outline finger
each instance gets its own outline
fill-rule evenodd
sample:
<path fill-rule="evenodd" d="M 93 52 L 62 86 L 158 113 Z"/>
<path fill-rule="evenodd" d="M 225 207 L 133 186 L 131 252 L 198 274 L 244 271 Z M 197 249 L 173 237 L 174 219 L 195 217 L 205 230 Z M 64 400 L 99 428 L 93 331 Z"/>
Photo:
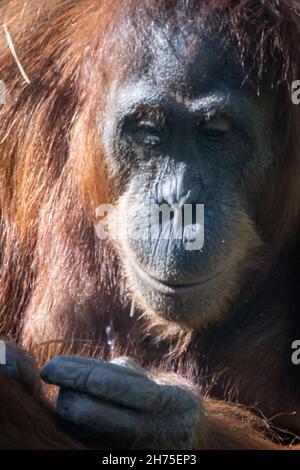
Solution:
<path fill-rule="evenodd" d="M 43 369 L 41 375 L 44 381 L 55 385 L 99 398 L 114 402 L 127 407 L 142 410 L 152 410 L 159 394 L 160 388 L 155 382 L 139 372 L 122 366 L 105 362 L 76 357 L 60 356 L 49 362 Z"/>
<path fill-rule="evenodd" d="M 75 392 L 62 390 L 59 395 L 57 406 L 57 410 L 61 418 L 76 426 L 76 436 L 81 439 L 85 440 L 99 438 L 110 439 L 108 438 L 118 439 L 123 442 L 125 441 L 130 442 L 140 433 L 142 426 L 141 414 L 137 411 L 131 409 L 120 407 L 105 401 L 101 401 L 83 394 Z"/>

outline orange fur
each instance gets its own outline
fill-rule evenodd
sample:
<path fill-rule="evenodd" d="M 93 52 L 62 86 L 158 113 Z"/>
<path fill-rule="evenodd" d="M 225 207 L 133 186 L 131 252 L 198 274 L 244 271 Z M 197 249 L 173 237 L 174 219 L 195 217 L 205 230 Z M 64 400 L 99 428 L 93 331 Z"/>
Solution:
<path fill-rule="evenodd" d="M 195 349 L 186 350 L 188 344 L 195 345 L 195 331 L 183 332 L 171 327 L 161 338 L 160 354 L 153 350 L 152 332 L 161 329 L 154 319 L 148 334 L 141 335 L 141 346 L 151 344 L 144 349 L 134 344 L 129 332 L 145 331 L 144 319 L 128 319 L 129 303 L 120 268 L 113 249 L 108 243 L 100 243 L 94 232 L 94 209 L 101 203 L 112 197 L 97 122 L 104 103 L 105 94 L 118 66 L 119 39 L 116 34 L 123 21 L 121 0 L 74 2 L 70 0 L 34 1 L 2 0 L 0 10 L 0 16 L 10 32 L 20 61 L 31 83 L 25 84 L 3 34 L 0 35 L 0 79 L 7 84 L 7 103 L 0 108 L 0 334 L 9 339 L 14 339 L 33 352 L 40 363 L 57 353 L 78 353 L 107 357 L 123 352 L 137 355 L 143 364 L 182 371 L 195 379 L 198 369 Z M 246 0 L 237 1 L 234 9 L 230 0 L 203 1 L 208 12 L 222 6 L 223 27 L 230 28 L 233 38 L 239 40 L 241 57 L 253 56 L 252 73 L 258 77 L 263 74 L 263 64 L 271 51 L 283 65 L 273 84 L 279 97 L 277 109 L 278 129 L 285 129 L 285 152 L 289 157 L 278 182 L 277 193 L 266 196 L 265 211 L 270 213 L 269 227 L 270 235 L 278 227 L 271 243 L 276 253 L 292 240 L 299 229 L 299 135 L 300 109 L 291 105 L 288 85 L 292 79 L 300 78 L 299 29 L 300 10 L 294 1 L 278 1 L 283 21 L 272 23 L 270 18 L 274 12 L 265 2 Z M 72 448 L 78 446 L 57 430 L 54 419 L 44 407 L 26 394 L 17 383 L 0 375 L 1 402 L 0 413 L 1 431 L 0 448 Z M 273 440 L 264 438 L 264 423 L 228 404 L 205 399 L 203 420 L 200 431 L 194 437 L 194 447 L 217 448 L 274 448 Z M 133 9 L 152 3 L 138 0 L 128 0 L 127 7 Z M 130 72 L 130 64 L 118 71 L 125 76 Z M 251 23 L 257 34 L 254 39 L 247 28 Z M 157 4 L 172 6 L 172 1 L 160 0 Z M 115 348 L 108 346 L 112 334 Z"/>

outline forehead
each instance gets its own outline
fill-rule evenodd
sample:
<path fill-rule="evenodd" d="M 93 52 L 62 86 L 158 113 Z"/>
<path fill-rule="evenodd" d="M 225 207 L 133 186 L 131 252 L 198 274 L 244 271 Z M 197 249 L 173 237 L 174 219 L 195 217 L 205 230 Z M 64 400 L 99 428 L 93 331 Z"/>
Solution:
<path fill-rule="evenodd" d="M 117 88 L 132 90 L 128 93 L 139 94 L 146 93 L 148 98 L 152 95 L 156 95 L 174 98 L 178 101 L 191 100 L 212 93 L 216 90 L 225 94 L 230 90 L 240 89 L 243 80 L 239 62 L 236 58 L 233 48 L 229 48 L 225 37 L 210 33 L 202 28 L 196 28 L 184 26 L 178 26 L 171 28 L 167 25 L 153 25 L 139 37 L 137 32 L 131 44 L 129 39 L 126 54 L 127 58 L 123 55 L 124 65 L 119 68 L 121 77 L 117 71 L 115 83 Z"/>
<path fill-rule="evenodd" d="M 226 44 L 225 38 L 219 37 L 215 34 L 206 32 L 202 29 L 187 32 L 185 29 L 179 27 L 171 32 L 166 28 L 154 28 L 148 42 L 147 64 L 147 70 L 144 70 L 144 76 L 150 81 L 154 82 L 162 89 L 175 89 L 185 94 L 196 95 L 208 89 L 221 82 L 230 86 L 238 86 L 241 81 L 241 73 L 239 64 L 235 58 L 234 54 Z"/>

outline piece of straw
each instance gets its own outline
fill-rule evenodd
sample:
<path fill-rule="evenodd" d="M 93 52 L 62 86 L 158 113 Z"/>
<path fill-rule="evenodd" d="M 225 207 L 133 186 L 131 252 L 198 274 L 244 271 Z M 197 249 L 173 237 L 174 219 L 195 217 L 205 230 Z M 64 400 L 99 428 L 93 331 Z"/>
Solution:
<path fill-rule="evenodd" d="M 132 299 L 130 314 L 130 318 L 134 317 L 135 311 L 135 303 Z"/>
<path fill-rule="evenodd" d="M 30 84 L 30 81 L 22 66 L 22 65 L 18 58 L 12 39 L 7 27 L 7 26 L 4 22 L 3 27 L 3 28 L 8 45 L 16 63 L 23 78 L 27 84 Z"/>

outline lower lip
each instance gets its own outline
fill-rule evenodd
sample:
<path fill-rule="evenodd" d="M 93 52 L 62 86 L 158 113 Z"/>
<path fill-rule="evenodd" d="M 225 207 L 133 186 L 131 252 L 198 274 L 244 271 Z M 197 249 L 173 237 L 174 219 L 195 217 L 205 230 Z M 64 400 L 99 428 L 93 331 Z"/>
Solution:
<path fill-rule="evenodd" d="M 175 286 L 169 285 L 151 276 L 142 269 L 142 268 L 135 264 L 131 264 L 132 268 L 135 273 L 139 278 L 153 289 L 165 295 L 183 295 L 190 294 L 196 292 L 200 288 L 207 284 L 218 276 L 220 272 L 209 278 L 200 282 L 192 284 L 180 286 Z"/>

